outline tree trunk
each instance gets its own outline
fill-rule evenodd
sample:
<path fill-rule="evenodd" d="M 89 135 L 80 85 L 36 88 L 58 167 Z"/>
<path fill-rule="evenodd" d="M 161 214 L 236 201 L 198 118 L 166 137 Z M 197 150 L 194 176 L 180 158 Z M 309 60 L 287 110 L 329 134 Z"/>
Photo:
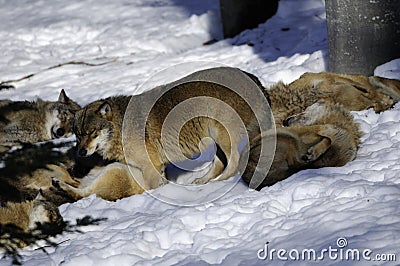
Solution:
<path fill-rule="evenodd" d="M 223 29 L 224 36 L 225 38 L 234 36 L 246 29 L 253 28 L 259 24 L 265 22 L 269 18 L 273 16 L 276 12 L 278 7 L 278 0 L 220 0 L 220 6 Z"/>
<path fill-rule="evenodd" d="M 328 60 L 328 65 L 329 71 L 341 73 L 372 75 L 374 70 L 377 66 L 393 59 L 400 58 L 400 0 L 325 0 L 326 7 L 329 49 Z"/>

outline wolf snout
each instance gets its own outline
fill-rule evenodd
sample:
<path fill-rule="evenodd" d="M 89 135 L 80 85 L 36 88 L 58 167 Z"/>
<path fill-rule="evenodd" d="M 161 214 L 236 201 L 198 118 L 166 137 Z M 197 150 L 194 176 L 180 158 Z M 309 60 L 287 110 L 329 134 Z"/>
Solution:
<path fill-rule="evenodd" d="M 284 127 L 288 127 L 289 126 L 292 124 L 293 124 L 294 120 L 294 117 L 292 116 L 290 117 L 289 117 L 284 120 L 283 121 L 282 123 Z"/>

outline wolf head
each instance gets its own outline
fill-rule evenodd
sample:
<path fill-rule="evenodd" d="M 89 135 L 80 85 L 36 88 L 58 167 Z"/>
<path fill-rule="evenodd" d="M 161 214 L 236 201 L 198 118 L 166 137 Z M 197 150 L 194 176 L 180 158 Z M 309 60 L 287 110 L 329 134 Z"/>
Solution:
<path fill-rule="evenodd" d="M 31 202 L 32 206 L 29 213 L 28 212 L 29 218 L 29 224 L 28 226 L 30 230 L 40 230 L 44 233 L 56 233 L 63 228 L 65 224 L 57 206 L 53 203 L 47 200 L 43 197 L 42 192 L 39 192 L 37 197 Z"/>
<path fill-rule="evenodd" d="M 376 88 L 381 92 L 389 96 L 396 102 L 400 101 L 400 80 L 399 80 L 384 78 L 376 76 L 373 76 L 369 77 L 369 82 Z"/>
<path fill-rule="evenodd" d="M 101 100 L 92 103 L 77 112 L 76 112 L 73 126 L 73 130 L 77 139 L 77 151 L 78 155 L 83 157 L 92 155 L 96 151 L 105 158 L 107 158 L 107 152 L 110 141 L 113 137 L 114 130 L 113 115 L 110 104 L 107 101 Z"/>
<path fill-rule="evenodd" d="M 57 102 L 50 102 L 49 106 L 50 117 L 48 121 L 51 139 L 66 137 L 72 135 L 72 128 L 74 117 L 75 112 L 82 108 L 75 102 L 68 98 L 64 90 L 61 90 L 59 97 Z"/>

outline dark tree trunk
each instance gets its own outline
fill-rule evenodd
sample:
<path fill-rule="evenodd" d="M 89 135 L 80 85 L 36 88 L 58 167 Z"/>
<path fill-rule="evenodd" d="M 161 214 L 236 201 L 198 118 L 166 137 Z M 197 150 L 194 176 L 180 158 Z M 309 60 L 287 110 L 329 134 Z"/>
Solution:
<path fill-rule="evenodd" d="M 396 58 L 400 58 L 400 0 L 325 0 L 326 6 L 329 48 L 328 63 L 329 71 L 341 73 L 372 75 L 376 66 Z"/>
<path fill-rule="evenodd" d="M 259 24 L 265 22 L 269 18 L 273 16 L 276 12 L 278 7 L 278 0 L 220 0 L 220 6 L 223 29 L 224 37 L 232 37 L 238 34 L 242 31 L 246 29 L 254 28 Z"/>

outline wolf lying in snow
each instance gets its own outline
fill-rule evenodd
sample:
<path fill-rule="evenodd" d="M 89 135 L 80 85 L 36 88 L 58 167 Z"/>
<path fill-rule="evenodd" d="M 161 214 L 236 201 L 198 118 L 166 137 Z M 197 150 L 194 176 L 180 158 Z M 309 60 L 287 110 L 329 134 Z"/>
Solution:
<path fill-rule="evenodd" d="M 15 102 L 8 100 L 0 100 L 0 152 L 6 151 L 12 146 L 19 144 L 40 142 L 62 137 L 66 137 L 72 135 L 72 124 L 75 112 L 80 109 L 79 105 L 67 97 L 63 89 L 60 94 L 57 102 L 44 101 L 40 99 L 34 102 L 22 101 Z"/>
<path fill-rule="evenodd" d="M 340 166 L 354 159 L 361 134 L 347 110 L 360 110 L 372 107 L 378 112 L 388 109 L 400 99 L 400 82 L 396 80 L 374 77 L 328 73 L 306 73 L 299 79 L 288 85 L 279 83 L 266 89 L 254 75 L 243 72 L 253 79 L 263 92 L 271 106 L 278 130 L 278 151 L 272 167 L 288 164 L 286 172 L 275 175 L 277 181 L 301 169 L 328 166 Z M 122 146 L 122 124 L 124 112 L 132 97 L 126 96 L 117 96 L 94 102 L 77 112 L 74 124 L 74 131 L 77 136 L 79 155 L 86 156 L 98 151 L 105 158 L 125 162 Z M 202 93 L 214 97 L 213 92 L 220 89 L 207 84 L 188 83 L 173 90 L 168 101 L 158 106 L 154 115 L 149 117 L 146 144 L 150 153 L 149 155 L 158 172 L 162 173 L 163 168 L 168 161 L 163 154 L 159 139 L 160 126 L 175 103 Z M 200 126 L 188 126 L 183 128 L 180 146 L 189 157 L 199 152 L 198 144 L 203 137 L 213 137 L 229 159 L 231 145 L 226 134 L 218 123 L 200 119 L 195 123 Z M 140 170 L 146 188 L 153 188 L 161 184 L 153 178 L 158 173 L 150 170 L 151 166 L 141 160 L 146 152 L 134 150 L 137 155 L 135 164 Z M 247 129 L 254 128 L 254 119 L 248 114 L 249 110 L 240 99 L 230 94 L 227 90 L 222 100 L 230 104 L 243 117 Z M 251 130 L 250 135 L 251 157 L 258 156 L 256 148 L 261 138 L 269 133 Z M 200 181 L 204 183 L 215 178 L 224 168 L 220 160 L 213 165 L 212 176 Z M 292 154 L 300 157 L 289 163 L 285 162 L 283 149 L 286 145 L 291 145 Z M 232 167 L 223 178 L 234 175 L 236 167 Z M 238 144 L 237 137 L 232 144 L 234 151 Z M 138 96 L 144 102 L 147 93 Z M 209 135 L 209 132 L 219 132 L 215 135 Z M 318 116 L 317 112 L 322 112 L 324 116 Z M 290 124 L 290 128 L 279 129 Z"/>
<path fill-rule="evenodd" d="M 268 178 L 260 181 L 258 188 L 275 183 L 302 169 L 329 166 L 341 166 L 355 158 L 361 133 L 348 111 L 374 107 L 376 111 L 382 111 L 389 108 L 400 99 L 400 81 L 374 77 L 365 77 L 353 75 L 342 75 L 330 73 L 306 73 L 299 79 L 288 85 L 281 83 L 265 89 L 254 75 L 245 73 L 256 82 L 270 103 L 277 125 L 277 151 L 270 172 L 264 175 Z M 96 168 L 81 180 L 75 179 L 70 183 L 54 175 L 54 183 L 76 199 L 92 194 L 96 194 L 105 199 L 112 200 L 143 192 L 135 180 L 132 180 L 126 165 L 122 145 L 122 128 L 123 116 L 131 97 L 125 96 L 117 96 L 93 102 L 75 114 L 74 131 L 78 139 L 77 147 L 81 156 L 86 156 L 98 151 L 104 158 L 119 161 L 104 168 Z M 250 140 L 250 161 L 243 175 L 244 179 L 249 182 L 258 160 L 261 139 L 270 137 L 271 131 L 254 133 Z M 196 127 L 185 127 L 182 145 L 197 146 L 186 150 L 191 154 L 198 152 L 198 144 L 204 133 Z M 165 105 L 160 105 L 160 111 L 153 116 L 150 121 L 151 126 L 150 135 L 159 132 L 159 126 L 173 105 L 170 101 Z M 175 98 L 185 89 L 190 92 L 179 96 L 190 98 L 192 93 L 198 93 L 204 84 L 189 83 L 184 87 L 180 87 L 170 96 Z M 147 139 L 149 147 L 153 147 L 153 157 L 162 157 L 155 137 Z M 215 89 L 207 84 L 203 91 L 207 93 Z M 219 128 L 218 124 L 209 124 L 210 127 Z M 224 139 L 224 133 L 216 137 L 221 137 L 220 141 Z M 248 116 L 245 120 L 250 121 L 252 116 Z M 205 121 L 198 121 L 200 126 Z M 144 156 L 139 151 L 137 156 Z M 239 109 L 245 113 L 247 109 Z M 149 182 L 154 186 L 159 184 Z"/>
<path fill-rule="evenodd" d="M 283 180 L 300 170 L 334 166 L 342 166 L 355 159 L 358 147 L 362 133 L 350 114 L 342 105 L 321 100 L 309 107 L 302 113 L 293 117 L 289 117 L 286 122 L 289 127 L 277 128 L 276 133 L 276 145 L 275 156 L 270 169 L 263 180 L 252 180 L 253 172 L 259 170 L 255 167 L 260 163 L 259 168 L 261 169 L 266 158 L 260 158 L 261 140 L 263 138 L 269 139 L 275 137 L 275 132 L 271 131 L 263 132 L 251 141 L 251 145 L 247 167 L 242 176 L 243 180 L 253 188 L 260 189 L 263 187 L 272 185 L 279 181 Z"/>
<path fill-rule="evenodd" d="M 277 129 L 276 134 L 277 143 L 275 156 L 270 170 L 263 180 L 251 180 L 252 174 L 257 171 L 256 167 L 259 160 L 262 139 L 268 139 L 274 137 L 274 132 L 263 132 L 251 141 L 251 145 L 248 165 L 242 176 L 244 180 L 254 188 L 260 189 L 265 186 L 269 186 L 288 177 L 294 173 L 304 169 L 332 166 L 342 166 L 355 158 L 360 140 L 362 134 L 349 112 L 373 108 L 377 112 L 387 110 L 400 100 L 400 81 L 375 76 L 367 77 L 359 75 L 350 75 L 322 72 L 320 73 L 306 73 L 297 80 L 287 85 L 281 82 L 266 89 L 261 84 L 256 77 L 252 77 L 262 90 L 268 99 L 273 112 Z M 260 163 L 263 164 L 263 158 L 260 158 Z"/>
<path fill-rule="evenodd" d="M 262 106 L 251 106 L 234 91 L 222 85 L 213 82 L 193 81 L 187 77 L 181 79 L 185 82 L 162 86 L 139 95 L 131 96 L 118 96 L 96 101 L 88 105 L 75 114 L 74 131 L 77 138 L 78 153 L 83 157 L 98 152 L 106 159 L 116 160 L 120 162 L 125 162 L 124 149 L 128 156 L 127 163 L 131 164 L 138 170 L 135 177 L 145 189 L 157 188 L 164 181 L 159 179 L 163 174 L 165 166 L 172 161 L 165 153 L 166 146 L 162 144 L 162 130 L 164 121 L 175 106 L 186 101 L 197 98 L 216 99 L 196 104 L 195 112 L 201 103 L 208 114 L 191 118 L 182 125 L 174 123 L 167 123 L 168 134 L 164 134 L 166 145 L 174 145 L 176 136 L 179 136 L 177 147 L 187 159 L 199 153 L 205 148 L 200 141 L 205 138 L 212 138 L 228 159 L 225 169 L 222 173 L 223 165 L 221 161 L 216 160 L 212 170 L 200 180 L 203 184 L 218 177 L 218 180 L 223 180 L 237 173 L 239 165 L 240 155 L 238 145 L 246 134 L 251 138 L 255 137 L 259 132 L 258 122 L 252 108 L 262 108 Z M 161 91 L 165 93 L 154 104 L 147 118 L 141 109 L 131 115 L 132 127 L 125 143 L 130 147 L 122 147 L 122 133 L 124 114 L 130 100 L 134 106 L 142 106 L 152 101 L 154 95 Z M 251 82 L 247 76 L 235 69 L 229 68 L 218 68 L 196 72 L 192 75 L 206 76 L 211 73 L 220 71 L 238 73 Z M 142 128 L 137 128 L 137 122 L 146 120 L 145 128 L 146 132 L 144 139 L 140 135 Z M 229 105 L 233 112 L 227 113 L 221 112 L 221 102 Z M 185 110 L 180 110 L 175 116 L 179 119 L 186 116 Z M 221 123 L 214 118 L 222 114 L 224 117 Z M 242 120 L 243 126 L 237 122 L 237 115 Z M 263 93 L 257 90 L 261 98 Z M 232 75 L 232 79 L 237 78 Z"/>
<path fill-rule="evenodd" d="M 282 126 L 283 121 L 288 117 L 302 112 L 308 107 L 321 99 L 329 100 L 334 103 L 339 103 L 346 109 L 352 111 L 358 111 L 370 108 L 374 108 L 375 112 L 380 112 L 391 108 L 394 104 L 400 100 L 400 81 L 398 80 L 384 78 L 373 76 L 369 77 L 358 75 L 349 75 L 324 72 L 319 73 L 305 73 L 297 80 L 287 85 L 281 82 L 266 89 L 262 88 L 266 97 L 268 98 L 272 110 L 274 114 L 275 122 L 277 126 Z"/>

